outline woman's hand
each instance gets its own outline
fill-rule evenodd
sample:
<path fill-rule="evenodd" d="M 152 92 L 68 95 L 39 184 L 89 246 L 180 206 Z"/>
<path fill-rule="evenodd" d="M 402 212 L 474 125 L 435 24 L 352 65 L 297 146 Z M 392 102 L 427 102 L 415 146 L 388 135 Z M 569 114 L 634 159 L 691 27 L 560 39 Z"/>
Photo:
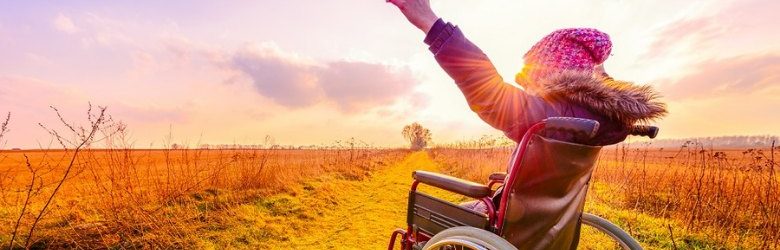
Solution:
<path fill-rule="evenodd" d="M 397 6 L 407 19 L 414 25 L 421 30 L 427 34 L 435 22 L 439 19 L 436 15 L 432 10 L 430 4 L 430 0 L 386 0 L 396 6 Z"/>

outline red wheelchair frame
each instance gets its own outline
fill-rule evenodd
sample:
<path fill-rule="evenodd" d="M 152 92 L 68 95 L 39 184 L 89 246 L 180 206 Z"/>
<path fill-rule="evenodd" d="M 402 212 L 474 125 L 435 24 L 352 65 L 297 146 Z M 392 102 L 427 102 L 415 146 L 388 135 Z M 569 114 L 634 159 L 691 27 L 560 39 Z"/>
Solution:
<path fill-rule="evenodd" d="M 506 212 L 509 192 L 501 192 L 499 207 L 495 208 L 491 197 L 495 191 L 493 191 L 493 186 L 500 184 L 504 184 L 504 190 L 511 190 L 520 169 L 519 164 L 526 153 L 529 144 L 533 136 L 547 127 L 549 122 L 556 121 L 555 129 L 576 133 L 583 133 L 592 138 L 598 130 L 598 122 L 591 120 L 577 118 L 561 117 L 555 117 L 546 119 L 531 126 L 523 136 L 514 153 L 510 163 L 509 173 L 505 174 L 497 173 L 490 176 L 487 186 L 490 191 L 487 196 L 477 197 L 473 197 L 486 205 L 486 211 L 488 227 L 486 230 L 490 231 L 500 236 L 504 236 L 502 229 Z M 407 229 L 397 229 L 392 233 L 388 248 L 392 250 L 399 235 L 401 236 L 401 241 L 402 249 L 406 249 L 411 250 L 416 243 L 427 241 L 433 236 L 419 231 L 415 229 L 409 220 Z M 637 125 L 630 130 L 628 134 L 646 136 L 652 138 L 656 136 L 658 131 L 658 127 Z M 416 177 L 410 188 L 410 202 L 413 195 L 417 194 L 416 190 L 420 182 Z M 585 129 L 575 126 L 577 122 L 589 122 L 593 124 Z M 437 186 L 440 188 L 457 193 L 445 186 Z M 569 125 L 565 125 L 568 121 Z"/>

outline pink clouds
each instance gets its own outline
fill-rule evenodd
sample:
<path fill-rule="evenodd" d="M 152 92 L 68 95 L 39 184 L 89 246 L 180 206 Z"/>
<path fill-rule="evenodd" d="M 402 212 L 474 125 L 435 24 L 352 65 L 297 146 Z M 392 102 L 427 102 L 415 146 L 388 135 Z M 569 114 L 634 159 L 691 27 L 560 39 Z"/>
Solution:
<path fill-rule="evenodd" d="M 283 52 L 276 48 L 267 45 L 259 48 L 247 48 L 237 51 L 230 59 L 229 67 L 242 73 L 250 78 L 258 93 L 282 105 L 289 107 L 305 107 L 321 101 L 333 101 L 342 111 L 356 111 L 376 106 L 390 104 L 398 98 L 410 93 L 417 82 L 407 68 L 394 68 L 387 65 L 374 63 L 339 61 L 322 63 L 304 59 L 292 54 Z"/>
<path fill-rule="evenodd" d="M 71 34 L 75 33 L 79 30 L 78 29 L 70 18 L 61 13 L 53 20 L 53 26 L 58 30 L 65 33 Z"/>
<path fill-rule="evenodd" d="M 59 107 L 64 113 L 69 115 L 80 116 L 87 103 L 96 99 L 106 99 L 95 96 L 89 96 L 85 90 L 71 87 L 64 84 L 59 84 L 34 78 L 14 76 L 0 75 L 0 107 L 14 113 L 19 113 L 29 118 L 39 118 L 43 120 L 31 120 L 30 124 L 47 121 L 47 114 L 39 114 L 49 106 Z M 186 110 L 178 108 L 187 104 L 168 107 L 146 103 L 130 104 L 115 100 L 103 100 L 103 102 L 99 101 L 95 105 L 107 106 L 109 113 L 122 120 L 140 121 L 153 123 L 158 122 L 166 123 L 173 122 L 183 122 L 186 118 Z"/>
<path fill-rule="evenodd" d="M 742 95 L 746 96 L 773 87 L 780 87 L 780 55 L 769 54 L 767 55 L 749 55 L 717 60 L 707 61 L 701 63 L 695 67 L 697 71 L 678 80 L 672 85 L 667 85 L 662 88 L 666 96 L 675 99 L 710 97 L 721 97 L 725 95 Z"/>
<path fill-rule="evenodd" d="M 75 90 L 34 78 L 17 76 L 0 75 L 0 106 L 9 108 L 18 106 L 23 107 L 30 107 L 36 105 L 46 106 L 61 103 L 65 103 L 69 104 L 83 94 Z"/>
<path fill-rule="evenodd" d="M 54 84 L 34 78 L 27 77 L 0 75 L 0 113 L 11 112 L 12 120 L 9 126 L 12 131 L 8 134 L 6 138 L 11 145 L 18 145 L 24 143 L 30 145 L 37 139 L 41 139 L 48 138 L 47 134 L 37 125 L 38 123 L 47 124 L 56 124 L 57 120 L 49 112 L 48 106 L 52 105 L 60 107 L 66 106 L 71 107 L 77 103 L 82 93 L 74 89 Z M 81 111 L 77 114 L 66 111 L 64 114 L 81 117 Z"/>
<path fill-rule="evenodd" d="M 766 49 L 765 45 L 772 40 L 780 39 L 780 37 L 776 31 L 777 27 L 769 21 L 776 19 L 776 11 L 780 6 L 780 1 L 748 0 L 732 2 L 722 7 L 713 14 L 707 14 L 696 17 L 686 17 L 672 22 L 660 28 L 645 54 L 652 57 L 661 56 L 693 56 L 697 54 L 712 54 L 695 52 L 716 52 L 718 57 L 732 56 L 749 51 L 753 53 L 757 50 Z M 759 42 L 755 41 L 756 36 L 768 40 Z"/>
<path fill-rule="evenodd" d="M 775 9 L 780 8 L 780 2 L 754 0 L 729 3 L 708 14 L 680 19 L 672 22 L 658 30 L 655 38 L 644 54 L 653 58 L 651 66 L 667 69 L 660 78 L 666 77 L 673 80 L 667 80 L 659 86 L 666 96 L 675 101 L 702 99 L 722 99 L 726 97 L 742 99 L 753 98 L 757 95 L 764 95 L 766 90 L 780 86 L 780 49 L 776 45 L 780 40 L 775 25 L 770 25 L 766 22 L 776 17 Z"/>
<path fill-rule="evenodd" d="M 687 20 L 682 20 L 672 23 L 660 30 L 656 38 L 647 50 L 646 55 L 651 57 L 656 56 L 662 56 L 670 52 L 677 46 L 684 42 L 689 42 L 701 46 L 708 43 L 713 39 L 725 33 L 724 27 L 717 24 L 713 17 L 700 18 Z"/>
<path fill-rule="evenodd" d="M 416 82 L 408 69 L 393 69 L 385 65 L 371 63 L 338 61 L 328 63 L 325 67 L 321 68 L 317 71 L 318 80 L 319 85 L 330 99 L 334 101 L 344 110 L 357 110 L 367 107 L 392 103 L 396 98 L 410 93 Z"/>
<path fill-rule="evenodd" d="M 203 134 L 212 142 L 229 142 L 239 138 L 261 138 L 268 133 L 287 143 L 327 143 L 335 138 L 355 136 L 384 145 L 400 126 L 411 120 L 425 121 L 442 138 L 460 138 L 494 131 L 469 110 L 459 91 L 426 50 L 421 32 L 409 27 L 401 15 L 381 1 L 344 0 L 338 5 L 329 1 L 308 0 L 302 1 L 208 3 L 190 2 L 187 7 L 161 2 L 100 2 L 77 4 L 53 2 L 42 5 L 26 1 L 0 3 L 12 11 L 0 18 L 0 113 L 14 112 L 12 144 L 29 146 L 48 135 L 37 136 L 36 122 L 55 122 L 47 105 L 55 105 L 75 119 L 81 118 L 88 102 L 107 106 L 114 118 L 125 121 L 141 143 L 156 142 L 172 127 L 179 136 L 193 138 Z M 566 1 L 548 1 L 532 3 L 517 1 L 451 1 L 439 6 L 443 17 L 458 24 L 493 60 L 502 73 L 515 73 L 522 53 L 537 39 L 557 27 L 587 26 L 605 28 L 619 47 L 608 66 L 616 76 L 643 82 L 666 81 L 658 87 L 668 96 L 673 113 L 664 128 L 671 135 L 687 136 L 689 125 L 707 126 L 711 115 L 751 124 L 765 124 L 774 117 L 753 115 L 743 110 L 765 106 L 764 114 L 779 102 L 777 58 L 780 54 L 780 34 L 774 21 L 780 1 L 762 0 L 690 2 L 686 1 L 624 2 L 600 1 L 572 5 Z M 750 130 L 779 133 L 777 129 L 729 123 L 707 133 L 742 133 Z M 273 41 L 285 50 L 270 45 L 244 46 L 264 41 Z M 544 11 L 566 13 L 550 20 Z M 485 15 L 494 10 L 508 15 Z"/>
<path fill-rule="evenodd" d="M 141 122 L 147 124 L 162 124 L 166 125 L 173 124 L 182 124 L 188 121 L 189 116 L 188 115 L 192 113 L 192 110 L 176 106 L 161 106 L 139 105 L 131 105 L 120 103 L 115 103 L 108 107 L 109 109 L 109 113 L 120 120 L 135 122 Z"/>
<path fill-rule="evenodd" d="M 265 47 L 263 48 L 246 48 L 237 52 L 231 59 L 231 67 L 245 74 L 250 77 L 258 92 L 262 95 L 282 105 L 293 107 L 307 106 L 317 102 L 321 94 L 321 89 L 317 88 L 316 77 L 312 71 L 312 66 L 302 62 L 298 62 L 291 56 L 286 56 L 276 49 Z"/>

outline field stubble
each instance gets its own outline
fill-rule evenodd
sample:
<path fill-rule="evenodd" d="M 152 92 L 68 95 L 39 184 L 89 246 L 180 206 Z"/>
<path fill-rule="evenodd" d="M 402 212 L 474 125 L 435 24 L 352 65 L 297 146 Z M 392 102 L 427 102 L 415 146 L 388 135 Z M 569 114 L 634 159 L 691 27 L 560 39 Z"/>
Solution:
<path fill-rule="evenodd" d="M 34 247 L 79 247 L 86 248 L 119 247 L 180 247 L 197 245 L 199 229 L 215 230 L 226 229 L 232 223 L 240 223 L 241 218 L 232 213 L 234 208 L 274 194 L 287 192 L 305 180 L 326 175 L 344 180 L 360 180 L 385 165 L 399 161 L 407 154 L 406 150 L 352 148 L 339 148 L 298 150 L 268 149 L 230 150 L 197 150 L 183 149 L 149 150 L 116 149 L 102 150 L 85 150 L 80 152 L 73 169 L 58 195 L 41 220 L 30 245 Z M 7 248 L 13 231 L 19 231 L 14 246 L 23 248 L 24 236 L 48 197 L 62 176 L 73 151 L 47 150 L 43 151 L 0 151 L 0 226 L 0 244 Z M 19 211 L 26 212 L 19 218 Z"/>
<path fill-rule="evenodd" d="M 69 144 L 78 150 L 0 151 L 0 246 L 44 248 L 78 247 L 83 248 L 128 248 L 145 247 L 160 248 L 207 247 L 204 242 L 218 242 L 216 246 L 249 246 L 256 237 L 289 241 L 281 228 L 270 226 L 261 216 L 283 219 L 293 216 L 308 220 L 316 219 L 306 204 L 289 203 L 297 199 L 284 197 L 298 193 L 304 181 L 330 178 L 355 184 L 386 166 L 395 165 L 410 154 L 407 150 L 374 149 L 357 146 L 354 140 L 334 147 L 300 150 L 273 149 L 211 150 L 182 149 L 134 150 L 125 142 L 123 125 L 102 121 L 104 109 L 93 115 L 91 106 L 88 112 L 91 126 L 84 128 L 74 126 L 60 117 L 66 129 L 76 136 L 73 144 L 54 130 L 47 129 L 65 148 Z M 677 149 L 658 149 L 633 143 L 604 148 L 595 171 L 586 210 L 618 223 L 650 248 L 747 248 L 778 249 L 780 242 L 780 192 L 775 155 L 778 148 L 738 150 L 713 150 L 697 144 L 688 143 Z M 462 178 L 483 182 L 491 172 L 504 171 L 511 152 L 510 147 L 486 147 L 481 149 L 450 147 L 430 150 L 430 155 L 441 167 L 436 168 Z M 96 131 L 106 136 L 104 150 L 89 150 Z M 389 181 L 400 185 L 394 196 L 403 197 L 405 192 L 401 182 L 408 181 L 408 174 Z M 417 163 L 408 162 L 401 170 L 431 162 L 416 152 Z M 223 232 L 234 237 L 228 242 L 209 232 Z M 303 191 L 317 193 L 317 187 L 303 185 Z M 0 126 L 0 138 L 6 131 L 7 119 Z M 326 199 L 336 199 L 338 192 L 327 192 Z M 372 199 L 364 201 L 382 204 L 383 200 Z M 260 207 L 263 213 L 248 211 Z"/>
<path fill-rule="evenodd" d="M 698 144 L 687 143 L 676 149 L 653 148 L 648 144 L 623 144 L 604 148 L 597 165 L 586 205 L 586 210 L 616 222 L 650 248 L 719 248 L 780 249 L 780 179 L 777 175 L 777 147 L 758 149 L 709 149 Z M 453 175 L 483 183 L 490 173 L 505 171 L 512 148 L 459 149 L 451 148 L 438 148 L 431 151 L 433 158 L 443 165 L 443 169 Z"/>

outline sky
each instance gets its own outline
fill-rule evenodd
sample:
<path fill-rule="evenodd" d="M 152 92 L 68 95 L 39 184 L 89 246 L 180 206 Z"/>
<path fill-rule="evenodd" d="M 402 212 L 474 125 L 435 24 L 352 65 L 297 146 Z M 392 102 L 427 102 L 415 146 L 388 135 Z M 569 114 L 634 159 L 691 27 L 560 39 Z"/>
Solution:
<path fill-rule="evenodd" d="M 60 129 L 57 116 L 48 106 L 57 107 L 67 119 L 84 124 L 89 103 L 106 107 L 113 118 L 128 124 L 129 140 L 136 147 L 160 147 L 170 140 L 187 144 L 260 144 L 269 134 L 277 144 L 326 145 L 353 137 L 375 146 L 400 146 L 405 142 L 400 134 L 403 125 L 418 121 L 432 131 L 434 142 L 443 143 L 501 134 L 472 114 L 458 89 L 437 64 L 423 42 L 424 34 L 408 23 L 398 10 L 383 0 L 264 0 L 256 1 L 0 1 L 0 113 L 11 112 L 10 130 L 2 147 L 38 148 L 51 146 L 51 137 L 38 124 Z M 597 0 L 591 1 L 431 0 L 435 13 L 456 25 L 489 56 L 505 79 L 511 79 L 523 67 L 522 54 L 544 35 L 558 28 L 593 27 L 610 34 L 614 48 L 604 67 L 615 78 L 652 85 L 662 93 L 671 113 L 655 124 L 661 127 L 660 138 L 675 138 L 732 135 L 780 134 L 780 27 L 775 11 L 780 8 L 780 1 L 765 0 L 723 1 L 643 1 Z"/>

